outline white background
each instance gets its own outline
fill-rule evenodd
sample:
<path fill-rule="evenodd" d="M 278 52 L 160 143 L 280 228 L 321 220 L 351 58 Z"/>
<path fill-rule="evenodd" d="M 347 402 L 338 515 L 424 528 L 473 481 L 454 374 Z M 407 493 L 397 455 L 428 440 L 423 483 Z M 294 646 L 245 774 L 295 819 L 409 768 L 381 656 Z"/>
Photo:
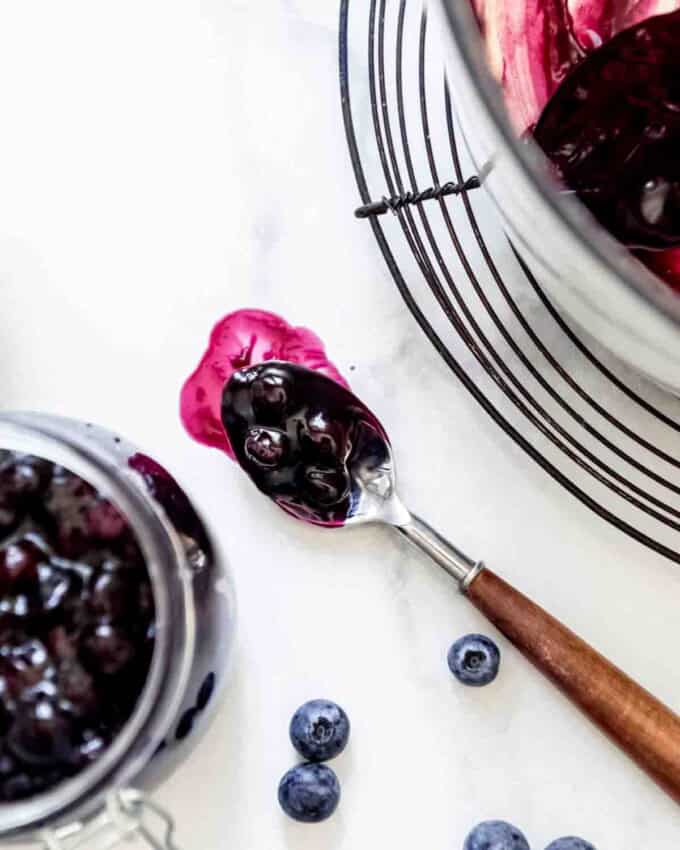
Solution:
<path fill-rule="evenodd" d="M 444 664 L 449 642 L 470 629 L 493 632 L 442 577 L 382 531 L 325 532 L 299 526 L 267 504 L 225 458 L 188 441 L 177 418 L 178 388 L 199 357 L 213 321 L 232 308 L 260 305 L 317 330 L 358 393 L 373 404 L 394 438 L 405 497 L 416 509 L 556 613 L 670 704 L 680 704 L 678 669 L 680 572 L 593 517 L 525 459 L 457 386 L 412 323 L 390 281 L 366 225 L 351 218 L 357 200 L 341 127 L 336 66 L 336 3 L 327 1 L 151 0 L 0 2 L 0 286 L 2 405 L 11 408 L 39 408 L 99 421 L 139 442 L 177 473 L 202 507 L 229 554 L 241 604 L 235 679 L 213 730 L 182 770 L 158 794 L 177 814 L 184 850 L 356 850 L 364 848 L 459 850 L 471 825 L 490 816 L 509 819 L 525 830 L 534 850 L 565 833 L 583 834 L 601 850 L 676 850 L 680 837 L 679 810 L 601 737 L 501 639 L 503 670 L 496 684 L 478 692 L 454 684 Z M 296 761 L 287 739 L 287 721 L 298 704 L 317 695 L 336 699 L 354 722 L 351 746 L 336 762 L 344 796 L 336 817 L 321 826 L 301 826 L 285 819 L 275 802 L 278 777 Z"/>

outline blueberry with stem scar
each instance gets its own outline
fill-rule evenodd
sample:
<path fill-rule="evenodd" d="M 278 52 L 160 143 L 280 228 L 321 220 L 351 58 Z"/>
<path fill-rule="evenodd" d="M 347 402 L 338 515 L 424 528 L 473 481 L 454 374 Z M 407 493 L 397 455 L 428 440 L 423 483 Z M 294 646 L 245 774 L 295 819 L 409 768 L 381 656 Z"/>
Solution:
<path fill-rule="evenodd" d="M 349 720 L 344 710 L 334 702 L 318 699 L 309 701 L 296 710 L 291 721 L 289 732 L 291 741 L 296 750 L 307 760 L 316 762 L 325 761 L 333 758 L 343 751 L 349 738 L 350 726 Z"/>
<path fill-rule="evenodd" d="M 458 681 L 465 685 L 473 687 L 479 687 L 487 685 L 494 681 L 498 673 L 500 664 L 500 653 L 495 643 L 486 636 L 475 634 L 471 634 L 458 639 L 450 648 L 447 658 L 449 668 Z"/>

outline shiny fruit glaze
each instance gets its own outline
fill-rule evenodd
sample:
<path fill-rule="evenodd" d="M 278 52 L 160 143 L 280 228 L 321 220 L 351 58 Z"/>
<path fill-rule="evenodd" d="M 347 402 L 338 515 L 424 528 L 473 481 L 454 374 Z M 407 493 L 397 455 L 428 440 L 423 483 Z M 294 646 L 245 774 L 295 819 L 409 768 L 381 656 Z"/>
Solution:
<path fill-rule="evenodd" d="M 652 18 L 626 30 L 594 51 L 576 67 L 558 89 L 543 111 L 533 135 L 553 163 L 558 179 L 574 190 L 603 226 L 629 248 L 653 251 L 677 247 L 680 239 L 680 11 Z"/>
<path fill-rule="evenodd" d="M 343 525 L 353 514 L 357 497 L 352 486 L 352 465 L 372 440 L 378 439 L 381 445 L 389 441 L 380 423 L 362 402 L 336 382 L 314 371 L 291 363 L 269 362 L 234 372 L 224 389 L 222 404 L 222 420 L 238 462 L 257 486 L 283 509 L 297 518 L 317 524 L 333 526 Z"/>
<path fill-rule="evenodd" d="M 142 555 L 125 518 L 88 483 L 64 468 L 33 456 L 0 450 L 0 802 L 12 802 L 47 790 L 82 770 L 101 756 L 130 716 L 146 680 L 154 644 L 154 608 L 152 592 Z"/>

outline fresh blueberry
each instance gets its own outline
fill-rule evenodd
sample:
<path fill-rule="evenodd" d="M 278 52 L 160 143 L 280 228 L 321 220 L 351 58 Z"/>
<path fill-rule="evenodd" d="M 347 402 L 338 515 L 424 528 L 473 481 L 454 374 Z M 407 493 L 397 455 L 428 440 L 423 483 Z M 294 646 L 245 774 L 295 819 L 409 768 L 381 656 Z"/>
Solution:
<path fill-rule="evenodd" d="M 545 850 L 595 850 L 595 846 L 580 838 L 571 836 L 557 839 L 548 846 Z"/>
<path fill-rule="evenodd" d="M 454 676 L 463 684 L 475 687 L 479 687 L 490 684 L 497 676 L 500 664 L 500 651 L 494 642 L 486 636 L 475 634 L 469 634 L 455 641 L 449 650 L 447 658 L 449 667 Z"/>
<path fill-rule="evenodd" d="M 316 699 L 309 701 L 296 710 L 291 721 L 289 732 L 291 741 L 296 750 L 307 760 L 317 762 L 332 759 L 344 750 L 348 740 L 350 729 L 349 719 L 343 709 L 334 702 Z"/>
<path fill-rule="evenodd" d="M 521 831 L 507 822 L 494 820 L 481 823 L 472 830 L 466 839 L 463 850 L 530 850 L 528 842 Z"/>
<path fill-rule="evenodd" d="M 283 811 L 292 818 L 301 822 L 314 823 L 322 821 L 330 817 L 337 807 L 340 797 L 340 786 L 336 775 L 333 770 L 324 764 L 312 763 L 305 763 L 289 770 L 283 777 L 279 785 L 278 798 Z"/>

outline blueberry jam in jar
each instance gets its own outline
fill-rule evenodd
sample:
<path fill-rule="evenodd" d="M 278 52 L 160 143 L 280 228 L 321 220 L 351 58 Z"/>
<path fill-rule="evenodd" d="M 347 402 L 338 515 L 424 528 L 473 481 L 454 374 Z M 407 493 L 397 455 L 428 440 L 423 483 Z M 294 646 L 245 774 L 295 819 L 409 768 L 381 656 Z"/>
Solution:
<path fill-rule="evenodd" d="M 147 805 L 156 812 L 156 826 L 170 818 L 151 797 L 159 786 L 182 765 L 211 724 L 228 678 L 236 612 L 233 584 L 222 552 L 186 492 L 166 468 L 127 439 L 99 425 L 46 413 L 4 411 L 0 413 L 0 811 L 0 841 L 70 847 L 76 835 L 78 846 L 116 846 L 129 824 L 130 807 L 146 823 Z"/>
<path fill-rule="evenodd" d="M 146 681 L 154 646 L 154 600 L 144 559 L 130 527 L 121 513 L 90 484 L 65 468 L 33 455 L 0 450 L 0 802 L 13 802 L 44 792 L 90 765 L 104 753 L 131 715 Z"/>

